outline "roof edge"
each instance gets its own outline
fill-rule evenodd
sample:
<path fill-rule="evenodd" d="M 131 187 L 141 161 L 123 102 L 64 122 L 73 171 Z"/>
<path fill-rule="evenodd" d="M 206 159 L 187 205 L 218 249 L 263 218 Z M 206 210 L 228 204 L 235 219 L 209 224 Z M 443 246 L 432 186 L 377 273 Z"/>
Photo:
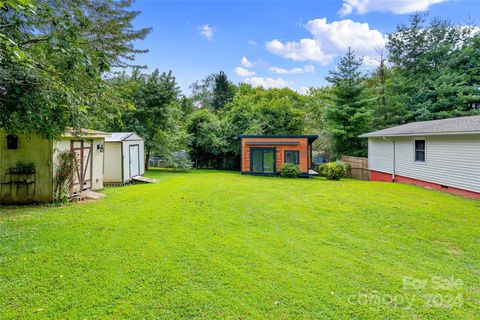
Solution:
<path fill-rule="evenodd" d="M 247 134 L 241 134 L 237 136 L 240 138 L 318 138 L 318 135 L 313 135 L 315 134 L 309 135 L 310 134 L 302 135 L 257 135 L 251 134 L 253 135 Z"/>
<path fill-rule="evenodd" d="M 462 131 L 440 132 L 428 132 L 430 133 L 422 132 L 415 133 L 393 134 L 375 134 L 375 132 L 370 133 L 366 133 L 358 136 L 358 137 L 363 138 L 385 137 L 398 137 L 419 136 L 438 136 L 459 135 L 471 135 L 480 134 L 480 130 L 476 131 Z"/>
<path fill-rule="evenodd" d="M 312 134 L 298 135 L 263 135 L 245 134 L 241 134 L 236 137 L 240 138 L 272 138 L 274 139 L 279 138 L 277 139 L 284 138 L 307 138 L 310 143 L 311 143 L 316 140 L 320 136 Z"/>
<path fill-rule="evenodd" d="M 89 129 L 84 129 L 76 130 L 68 129 L 62 136 L 61 134 L 61 138 L 101 138 L 110 137 L 111 135 L 110 133 L 106 132 L 93 130 Z"/>

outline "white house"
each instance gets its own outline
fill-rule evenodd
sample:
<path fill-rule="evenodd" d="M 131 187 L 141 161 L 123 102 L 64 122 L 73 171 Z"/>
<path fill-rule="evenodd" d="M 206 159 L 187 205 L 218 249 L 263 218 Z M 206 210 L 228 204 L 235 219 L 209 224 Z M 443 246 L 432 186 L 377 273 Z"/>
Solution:
<path fill-rule="evenodd" d="M 410 123 L 361 135 L 360 137 L 368 138 L 368 151 L 370 179 L 374 181 L 385 181 L 415 184 L 461 195 L 480 199 L 480 116 L 469 116 L 439 120 Z"/>
<path fill-rule="evenodd" d="M 140 136 L 133 132 L 118 132 L 114 133 L 111 133 L 111 136 L 105 139 L 105 162 L 104 181 L 108 184 L 122 184 L 127 183 L 132 180 L 133 177 L 145 174 L 144 173 L 144 141 Z"/>

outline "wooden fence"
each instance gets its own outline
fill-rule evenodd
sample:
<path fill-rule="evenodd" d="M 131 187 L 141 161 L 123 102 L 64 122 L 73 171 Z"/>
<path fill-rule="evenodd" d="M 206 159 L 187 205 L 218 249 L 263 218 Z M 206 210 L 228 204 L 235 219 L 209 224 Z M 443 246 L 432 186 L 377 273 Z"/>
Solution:
<path fill-rule="evenodd" d="M 365 180 L 369 180 L 368 159 L 368 158 L 355 157 L 347 156 L 342 156 L 341 160 L 349 164 L 351 167 L 347 175 L 348 177 L 358 179 Z"/>

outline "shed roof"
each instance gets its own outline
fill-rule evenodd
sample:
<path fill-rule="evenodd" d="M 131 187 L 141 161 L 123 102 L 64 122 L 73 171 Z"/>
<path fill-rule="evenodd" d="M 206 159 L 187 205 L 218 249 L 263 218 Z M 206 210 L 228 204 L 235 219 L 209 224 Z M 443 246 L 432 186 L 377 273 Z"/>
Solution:
<path fill-rule="evenodd" d="M 426 136 L 431 135 L 448 135 L 471 134 L 480 134 L 480 115 L 475 116 L 470 116 L 460 117 L 438 120 L 415 122 L 363 134 L 359 137 L 374 137 L 415 136 L 422 135 Z"/>
<path fill-rule="evenodd" d="M 239 135 L 240 138 L 264 138 L 273 139 L 298 138 L 307 138 L 309 143 L 311 143 L 317 139 L 318 137 L 318 135 Z"/>
<path fill-rule="evenodd" d="M 105 141 L 108 142 L 118 142 L 122 141 L 126 139 L 134 133 L 132 132 L 112 132 L 114 133 L 109 133 L 111 134 L 110 137 L 106 138 Z"/>
<path fill-rule="evenodd" d="M 144 141 L 142 140 L 144 139 L 134 132 L 113 132 L 115 133 L 110 133 L 110 137 L 106 138 L 104 142 L 113 142 L 132 141 Z"/>
<path fill-rule="evenodd" d="M 87 129 L 82 129 L 78 130 L 68 129 L 62 137 L 66 138 L 77 137 L 103 138 L 108 137 L 109 137 L 110 133 L 95 130 Z"/>

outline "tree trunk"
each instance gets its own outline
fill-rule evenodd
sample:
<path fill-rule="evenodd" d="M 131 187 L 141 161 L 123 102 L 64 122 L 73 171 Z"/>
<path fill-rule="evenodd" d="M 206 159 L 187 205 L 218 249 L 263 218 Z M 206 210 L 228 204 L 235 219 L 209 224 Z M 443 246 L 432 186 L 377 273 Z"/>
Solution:
<path fill-rule="evenodd" d="M 149 167 L 149 161 L 151 149 L 152 148 L 148 147 L 146 149 L 145 161 L 144 165 L 145 167 L 145 171 L 147 171 Z"/>

